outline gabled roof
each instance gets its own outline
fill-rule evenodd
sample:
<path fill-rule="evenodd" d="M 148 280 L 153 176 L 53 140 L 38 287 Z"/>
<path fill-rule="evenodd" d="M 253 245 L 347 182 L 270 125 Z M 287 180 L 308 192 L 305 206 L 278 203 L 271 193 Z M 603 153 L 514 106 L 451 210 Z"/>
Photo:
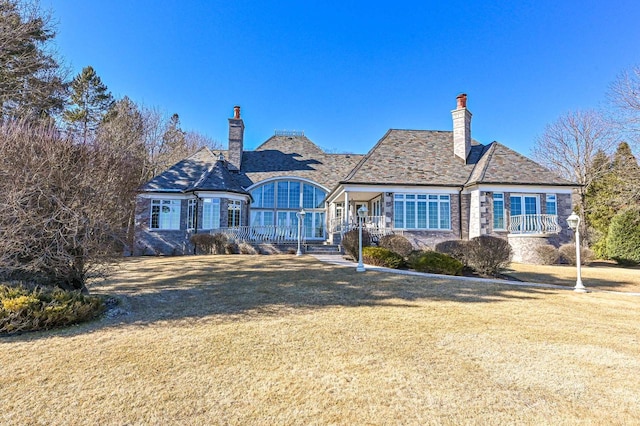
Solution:
<path fill-rule="evenodd" d="M 491 142 L 487 147 L 468 180 L 467 185 L 480 183 L 489 184 L 512 184 L 535 185 L 546 185 L 577 186 L 576 184 L 560 177 L 543 166 L 507 147 L 497 142 Z"/>
<path fill-rule="evenodd" d="M 341 183 L 385 184 L 406 185 L 463 186 L 467 181 L 476 163 L 483 153 L 484 146 L 473 140 L 468 162 L 454 155 L 453 144 L 453 133 L 449 131 L 403 130 L 391 129 L 385 135 Z"/>
<path fill-rule="evenodd" d="M 237 180 L 228 169 L 224 161 L 225 160 L 217 160 L 209 170 L 205 173 L 202 176 L 189 190 L 198 191 L 221 191 L 242 193 L 246 194 L 247 193 L 237 181 Z"/>

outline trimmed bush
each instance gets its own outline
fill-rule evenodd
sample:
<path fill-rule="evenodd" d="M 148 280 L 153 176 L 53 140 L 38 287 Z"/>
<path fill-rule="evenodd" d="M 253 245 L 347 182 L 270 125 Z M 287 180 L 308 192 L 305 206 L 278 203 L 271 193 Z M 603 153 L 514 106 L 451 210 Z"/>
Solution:
<path fill-rule="evenodd" d="M 545 265 L 550 265 L 557 264 L 560 258 L 560 254 L 558 249 L 554 246 L 550 244 L 540 246 L 536 247 L 535 251 L 541 263 Z"/>
<path fill-rule="evenodd" d="M 401 235 L 389 234 L 391 235 L 386 235 L 380 238 L 378 245 L 389 250 L 396 253 L 405 258 L 410 255 L 413 250 L 413 246 L 411 242 L 405 237 Z"/>
<path fill-rule="evenodd" d="M 479 236 L 471 239 L 466 245 L 465 257 L 467 264 L 477 272 L 481 274 L 494 275 L 508 266 L 511 261 L 513 253 L 508 241 L 497 237 L 487 236 Z"/>
<path fill-rule="evenodd" d="M 464 265 L 458 260 L 448 255 L 434 251 L 415 251 L 409 255 L 409 266 L 416 271 L 429 273 L 449 275 L 461 275 Z"/>
<path fill-rule="evenodd" d="M 0 334 L 11 334 L 28 331 L 43 330 L 75 324 L 92 319 L 104 312 L 106 306 L 100 297 L 83 295 L 79 292 L 71 292 L 56 288 L 52 289 L 40 288 L 30 289 L 20 285 L 0 285 Z"/>
<path fill-rule="evenodd" d="M 635 206 L 622 211 L 612 218 L 609 228 L 606 242 L 607 253 L 610 258 L 623 265 L 634 265 L 640 263 L 640 206 Z"/>
<path fill-rule="evenodd" d="M 240 253 L 238 244 L 234 242 L 227 242 L 225 245 L 224 249 L 224 253 L 227 254 L 238 254 Z"/>
<path fill-rule="evenodd" d="M 572 265 L 576 265 L 576 249 L 575 244 L 572 243 L 568 244 L 564 244 L 559 248 L 559 252 L 562 262 L 568 264 Z M 593 253 L 590 249 L 585 247 L 581 247 L 580 255 L 581 259 L 581 264 L 584 265 L 591 263 L 593 259 Z"/>
<path fill-rule="evenodd" d="M 211 254 L 213 249 L 214 243 L 214 236 L 210 234 L 203 233 L 201 234 L 195 234 L 190 237 L 191 244 L 194 244 L 198 253 L 207 254 Z"/>
<path fill-rule="evenodd" d="M 345 251 L 345 253 L 355 259 L 359 258 L 358 257 L 359 241 L 359 229 L 354 229 L 344 234 L 342 238 L 342 245 Z M 364 228 L 362 231 L 362 244 L 363 248 L 371 245 L 371 240 L 370 235 Z"/>
<path fill-rule="evenodd" d="M 397 269 L 403 265 L 404 261 L 402 256 L 388 249 L 381 247 L 365 247 L 363 250 L 363 262 L 367 264 Z"/>
<path fill-rule="evenodd" d="M 253 255 L 259 254 L 258 253 L 258 251 L 251 244 L 244 242 L 242 242 L 238 244 L 238 249 L 240 254 Z"/>
<path fill-rule="evenodd" d="M 466 248 L 468 241 L 460 240 L 450 240 L 439 243 L 435 246 L 435 250 L 440 253 L 446 254 L 458 260 L 464 264 L 462 265 L 467 265 L 467 262 L 465 258 Z"/>

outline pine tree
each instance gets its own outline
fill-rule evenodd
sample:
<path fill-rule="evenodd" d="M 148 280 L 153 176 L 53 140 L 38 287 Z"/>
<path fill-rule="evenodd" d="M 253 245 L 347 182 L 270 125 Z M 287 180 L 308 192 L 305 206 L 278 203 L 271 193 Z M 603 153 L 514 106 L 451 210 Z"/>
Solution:
<path fill-rule="evenodd" d="M 51 119 L 63 110 L 65 99 L 65 86 L 64 77 L 57 60 L 48 47 L 55 36 L 55 32 L 50 15 L 40 10 L 36 1 L 23 0 L 0 0 L 0 120 L 4 118 L 21 118 L 31 120 Z"/>
<path fill-rule="evenodd" d="M 87 66 L 75 77 L 71 83 L 70 106 L 63 114 L 63 119 L 69 126 L 69 130 L 85 144 L 94 136 L 100 122 L 113 104 L 114 100 L 107 88 L 91 66 Z"/>

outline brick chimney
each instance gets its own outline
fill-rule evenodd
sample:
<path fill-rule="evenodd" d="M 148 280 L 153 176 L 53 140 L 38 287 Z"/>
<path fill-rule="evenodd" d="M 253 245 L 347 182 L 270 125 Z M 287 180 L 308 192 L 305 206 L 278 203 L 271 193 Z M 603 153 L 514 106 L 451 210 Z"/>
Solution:
<path fill-rule="evenodd" d="M 240 170 L 243 150 L 244 126 L 243 120 L 240 116 L 240 106 L 234 106 L 234 117 L 229 119 L 229 130 L 228 153 L 228 165 L 230 170 Z"/>
<path fill-rule="evenodd" d="M 472 114 L 466 109 L 467 98 L 467 94 L 461 94 L 457 96 L 457 108 L 452 111 L 453 125 L 454 154 L 466 162 L 469 153 L 471 148 L 471 120 Z"/>

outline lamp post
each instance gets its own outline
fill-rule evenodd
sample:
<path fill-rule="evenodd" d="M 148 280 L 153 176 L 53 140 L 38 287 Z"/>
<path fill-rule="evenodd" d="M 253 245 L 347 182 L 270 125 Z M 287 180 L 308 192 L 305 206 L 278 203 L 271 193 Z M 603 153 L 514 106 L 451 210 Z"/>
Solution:
<path fill-rule="evenodd" d="M 366 272 L 363 264 L 362 253 L 362 228 L 363 222 L 368 212 L 367 206 L 362 205 L 357 211 L 359 226 L 359 260 L 358 265 L 356 269 L 357 272 Z"/>
<path fill-rule="evenodd" d="M 581 277 L 580 241 L 579 232 L 579 226 L 581 221 L 579 216 L 575 212 L 571 212 L 573 213 L 567 218 L 567 222 L 569 226 L 575 233 L 576 258 L 577 274 L 576 284 L 573 291 L 580 292 L 585 292 L 587 291 L 582 282 Z"/>
<path fill-rule="evenodd" d="M 302 208 L 300 212 L 296 212 L 296 215 L 298 219 L 298 246 L 296 254 L 296 256 L 300 256 L 303 254 L 302 251 L 301 247 L 302 235 L 302 227 L 304 219 L 306 212 Z"/>

